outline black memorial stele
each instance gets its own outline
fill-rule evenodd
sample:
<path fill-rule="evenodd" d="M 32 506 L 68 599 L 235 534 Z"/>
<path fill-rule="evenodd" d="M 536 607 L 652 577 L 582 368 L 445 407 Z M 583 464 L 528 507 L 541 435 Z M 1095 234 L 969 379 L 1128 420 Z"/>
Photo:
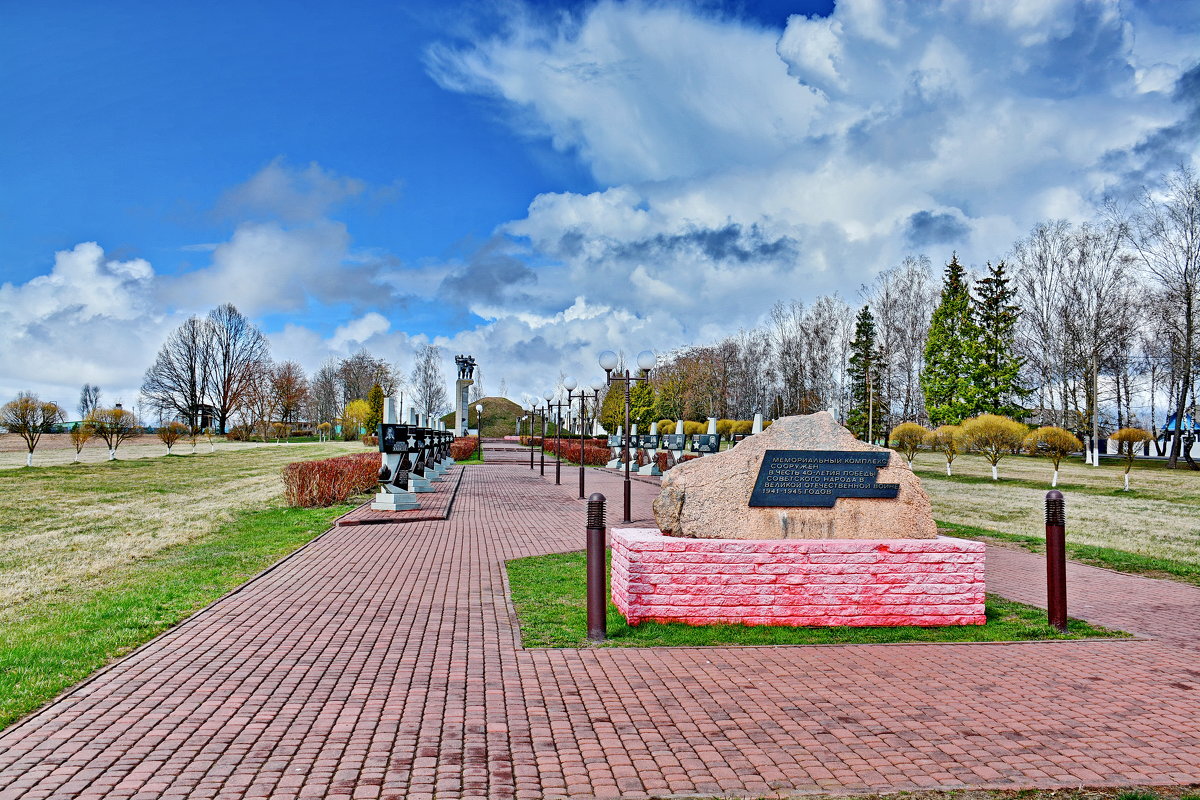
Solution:
<path fill-rule="evenodd" d="M 833 507 L 837 498 L 897 498 L 900 484 L 877 483 L 877 470 L 888 465 L 891 455 L 885 452 L 847 451 L 766 450 L 749 503 L 750 507 Z"/>
<path fill-rule="evenodd" d="M 681 451 L 685 449 L 686 443 L 686 436 L 683 434 L 663 434 L 661 446 L 663 449 Z"/>

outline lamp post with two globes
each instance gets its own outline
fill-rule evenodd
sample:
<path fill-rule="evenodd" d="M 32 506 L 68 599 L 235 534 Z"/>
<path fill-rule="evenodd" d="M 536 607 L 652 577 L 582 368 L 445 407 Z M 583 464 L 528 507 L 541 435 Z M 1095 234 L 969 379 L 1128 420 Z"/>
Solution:
<path fill-rule="evenodd" d="M 631 376 L 629 369 L 624 370 L 624 375 L 612 375 L 619 362 L 617 354 L 609 349 L 599 355 L 599 364 L 605 371 L 608 384 L 622 383 L 624 388 L 624 431 L 622 444 L 625 455 L 624 486 L 624 511 L 623 522 L 631 523 L 631 491 L 630 464 L 632 457 L 629 448 L 631 407 L 630 396 L 631 386 L 637 381 L 649 381 L 649 372 L 656 364 L 656 356 L 650 351 L 646 350 L 639 353 L 637 357 L 637 364 L 642 374 L 637 376 Z"/>
<path fill-rule="evenodd" d="M 529 431 L 528 435 L 530 442 L 530 468 L 532 471 L 535 467 L 534 456 L 534 437 L 536 421 L 536 408 L 534 404 L 530 402 L 529 414 L 527 416 L 529 423 Z"/>
<path fill-rule="evenodd" d="M 548 431 L 548 421 L 550 402 L 553 398 L 554 392 L 548 391 L 543 394 L 543 398 L 546 402 L 545 411 L 542 415 L 542 432 L 540 449 L 540 475 L 545 476 L 545 441 Z"/>
<path fill-rule="evenodd" d="M 567 400 L 563 401 L 551 402 L 556 393 L 552 392 L 546 392 L 548 408 L 554 408 L 556 429 L 554 456 L 556 460 L 555 467 L 555 485 L 561 485 L 561 458 L 560 447 L 562 420 L 562 408 L 569 407 L 571 390 L 575 385 L 574 378 L 567 378 L 562 385 L 568 390 Z"/>
<path fill-rule="evenodd" d="M 481 404 L 477 404 L 475 407 L 477 414 L 477 457 L 482 459 L 482 415 L 484 408 Z"/>
<path fill-rule="evenodd" d="M 581 387 L 576 395 L 573 390 L 577 384 L 574 378 L 567 378 L 563 385 L 568 389 L 568 404 L 575 399 L 580 400 L 579 427 L 579 440 L 580 444 L 579 463 L 579 499 L 585 499 L 585 460 L 584 456 L 586 436 L 586 405 L 589 397 L 596 402 L 596 417 L 599 413 L 599 395 L 606 385 L 606 381 L 600 380 L 593 382 L 590 393 L 587 388 Z"/>

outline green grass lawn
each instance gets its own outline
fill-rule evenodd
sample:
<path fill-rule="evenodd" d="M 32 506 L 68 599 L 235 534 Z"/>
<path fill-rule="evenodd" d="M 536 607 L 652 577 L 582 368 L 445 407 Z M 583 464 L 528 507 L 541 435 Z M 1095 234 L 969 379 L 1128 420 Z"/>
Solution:
<path fill-rule="evenodd" d="M 352 506 L 313 510 L 282 508 L 281 469 L 286 463 L 364 450 L 360 444 L 326 443 L 225 449 L 188 455 L 0 470 L 0 726 L 5 726 L 228 591 L 327 529 L 334 518 Z"/>
<path fill-rule="evenodd" d="M 334 518 L 354 508 L 353 504 L 320 509 L 272 508 L 241 513 L 211 533 L 98 576 L 23 603 L 19 613 L 0 616 L 0 729 L 34 710 L 90 674 L 197 611 L 329 528 Z"/>
<path fill-rule="evenodd" d="M 462 465 L 481 464 L 485 463 L 486 457 L 486 447 L 481 449 L 477 448 L 468 459 L 455 460 L 455 465 Z"/>
<path fill-rule="evenodd" d="M 1041 790 L 1037 789 L 1006 790 L 978 789 L 901 791 L 887 794 L 814 794 L 809 796 L 809 800 L 1200 800 L 1200 785 L 1193 784 L 1188 786 L 1131 788 L 1121 787 L 1075 788 Z"/>
<path fill-rule="evenodd" d="M 1121 637 L 1128 635 L 1093 626 L 1079 620 L 1070 620 L 1068 633 L 1063 634 L 1047 624 L 1045 610 L 991 596 L 987 597 L 987 624 L 979 626 L 917 627 L 825 628 L 725 625 L 695 626 L 646 622 L 631 628 L 610 600 L 606 646 L 644 646 L 773 645 L 922 642 L 972 642 Z M 581 551 L 515 559 L 506 563 L 513 603 L 517 611 L 524 647 L 586 647 L 586 610 L 585 555 Z"/>
<path fill-rule="evenodd" d="M 1068 558 L 1074 561 L 1117 571 L 1157 578 L 1168 578 L 1200 586 L 1200 565 L 1190 562 L 1143 555 L 1116 549 L 1072 542 L 1068 539 L 1066 546 Z M 1045 538 L 1007 533 L 942 521 L 937 521 L 939 528 L 945 534 L 965 538 L 1002 543 L 1016 544 L 1034 553 L 1045 553 Z"/>

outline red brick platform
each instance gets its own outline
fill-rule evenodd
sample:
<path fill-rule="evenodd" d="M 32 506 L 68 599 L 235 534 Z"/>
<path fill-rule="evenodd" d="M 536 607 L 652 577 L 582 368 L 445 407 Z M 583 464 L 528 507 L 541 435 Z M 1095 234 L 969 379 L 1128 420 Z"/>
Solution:
<path fill-rule="evenodd" d="M 334 523 L 336 527 L 377 524 L 403 523 L 425 521 L 438 521 L 447 519 L 453 506 L 461 482 L 464 466 L 453 466 L 448 471 L 443 481 L 431 483 L 436 491 L 416 494 L 420 508 L 401 511 L 379 511 L 371 509 L 371 500 L 339 518 Z"/>
<path fill-rule="evenodd" d="M 658 529 L 616 529 L 611 534 L 612 559 L 611 578 L 613 601 L 633 626 L 647 620 L 701 625 L 720 623 L 803 626 L 904 626 L 981 625 L 986 623 L 983 543 L 942 536 L 933 539 L 852 540 L 755 540 L 695 539 L 663 535 Z"/>
<path fill-rule="evenodd" d="M 1068 568 L 1071 614 L 1140 634 L 1144 640 L 986 644 L 728 648 L 524 650 L 507 598 L 504 559 L 583 547 L 584 512 L 572 481 L 558 488 L 524 466 L 469 466 L 449 520 L 335 528 L 259 578 L 140 649 L 0 737 L 0 798 L 406 798 L 412 800 L 467 798 L 644 797 L 670 795 L 786 796 L 794 792 L 1193 783 L 1200 777 L 1200 588 L 1072 565 Z M 1044 561 L 1029 553 L 988 548 L 988 586 L 1019 601 L 1042 602 Z M 587 489 L 620 498 L 619 481 L 589 469 Z M 634 483 L 634 518 L 647 518 L 653 486 Z M 620 519 L 619 502 L 610 505 L 609 521 Z"/>

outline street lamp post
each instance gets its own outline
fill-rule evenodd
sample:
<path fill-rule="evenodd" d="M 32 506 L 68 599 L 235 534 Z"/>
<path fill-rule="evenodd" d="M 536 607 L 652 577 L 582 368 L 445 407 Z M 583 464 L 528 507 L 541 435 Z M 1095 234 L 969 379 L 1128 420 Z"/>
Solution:
<path fill-rule="evenodd" d="M 556 485 L 561 485 L 561 456 L 560 449 L 562 418 L 562 409 L 564 406 L 569 407 L 570 401 L 570 390 L 575 386 L 575 382 L 573 378 L 569 378 L 564 381 L 564 388 L 568 388 L 568 395 L 566 401 L 548 402 L 548 407 L 553 407 L 555 410 L 556 432 L 555 441 L 555 460 L 556 458 L 555 471 Z M 552 400 L 554 395 L 548 392 Z"/>
<path fill-rule="evenodd" d="M 550 402 L 553 398 L 553 392 L 547 391 L 543 396 L 546 402 L 545 412 L 542 416 L 542 433 L 540 451 L 540 475 L 545 476 L 545 441 L 548 431 L 548 422 Z"/>
<path fill-rule="evenodd" d="M 567 404 L 576 399 L 580 400 L 579 425 L 579 441 L 580 445 L 579 462 L 579 499 L 585 499 L 585 464 L 584 457 L 586 434 L 586 404 L 590 394 L 586 387 L 581 387 L 577 394 L 573 391 L 577 384 L 573 377 L 569 377 L 564 382 L 564 386 L 568 391 Z M 599 395 L 607 383 L 603 380 L 597 380 L 592 384 L 590 396 L 597 402 L 597 414 Z"/>
<path fill-rule="evenodd" d="M 534 403 L 529 403 L 529 414 L 526 418 L 529 422 L 529 469 L 533 469 L 533 428 L 536 424 L 536 416 L 538 416 L 538 409 L 534 408 Z"/>
<path fill-rule="evenodd" d="M 477 404 L 475 407 L 477 414 L 477 455 L 481 460 L 482 456 L 482 415 L 484 408 L 481 404 Z"/>
<path fill-rule="evenodd" d="M 639 376 L 632 376 L 627 368 L 622 375 L 612 375 L 618 364 L 618 356 L 612 350 L 606 350 L 599 355 L 599 364 L 605 371 L 608 384 L 622 383 L 624 390 L 624 418 L 625 422 L 622 446 L 625 454 L 623 523 L 631 523 L 631 491 L 630 464 L 632 457 L 629 446 L 631 409 L 630 396 L 631 386 L 638 381 L 645 381 L 649 379 L 648 373 L 656 364 L 656 356 L 650 351 L 641 351 L 637 357 L 637 364 L 643 374 Z"/>

